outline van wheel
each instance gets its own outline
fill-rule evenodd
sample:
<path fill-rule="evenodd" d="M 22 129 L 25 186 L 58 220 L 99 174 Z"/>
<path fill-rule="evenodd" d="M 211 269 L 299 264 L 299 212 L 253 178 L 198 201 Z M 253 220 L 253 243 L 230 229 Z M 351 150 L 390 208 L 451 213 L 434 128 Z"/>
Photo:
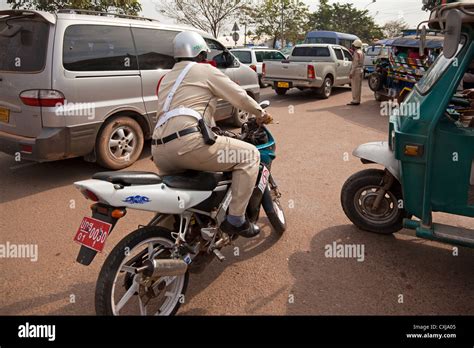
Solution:
<path fill-rule="evenodd" d="M 324 99 L 328 99 L 330 96 L 332 92 L 333 82 L 332 78 L 328 76 L 329 77 L 326 77 L 323 84 L 317 91 L 318 96 Z"/>
<path fill-rule="evenodd" d="M 116 170 L 125 168 L 136 162 L 142 152 L 144 141 L 144 137 L 143 132 L 139 124 L 133 119 L 129 117 L 123 116 L 112 119 L 105 124 L 98 137 L 96 143 L 97 163 L 106 168 Z"/>
<path fill-rule="evenodd" d="M 277 95 L 282 96 L 286 94 L 288 90 L 287 88 L 277 88 L 279 87 L 275 88 L 275 91 Z"/>
<path fill-rule="evenodd" d="M 234 112 L 234 115 L 232 119 L 231 125 L 236 127 L 240 127 L 249 120 L 249 113 L 245 111 L 240 109 L 236 109 Z"/>

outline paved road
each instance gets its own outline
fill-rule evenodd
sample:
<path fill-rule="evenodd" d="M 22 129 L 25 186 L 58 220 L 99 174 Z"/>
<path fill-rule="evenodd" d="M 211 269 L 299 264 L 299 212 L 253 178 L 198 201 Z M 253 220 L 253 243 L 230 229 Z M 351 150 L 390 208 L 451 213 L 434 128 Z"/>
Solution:
<path fill-rule="evenodd" d="M 271 126 L 278 143 L 278 158 L 272 169 L 283 193 L 289 228 L 279 241 L 272 233 L 264 217 L 262 235 L 254 240 L 238 240 L 240 255 L 234 256 L 232 248 L 224 251 L 226 263 L 213 262 L 204 273 L 191 277 L 185 304 L 179 312 L 186 315 L 264 314 L 474 314 L 474 250 L 460 247 L 458 256 L 453 256 L 451 246 L 417 239 L 411 231 L 403 231 L 392 236 L 381 236 L 358 231 L 343 214 L 339 201 L 340 189 L 347 176 L 366 167 L 349 155 L 347 162 L 343 159 L 360 143 L 387 139 L 387 118 L 380 116 L 379 105 L 365 86 L 362 106 L 355 108 L 344 105 L 351 99 L 349 89 L 338 89 L 329 100 L 316 100 L 310 93 L 294 91 L 283 97 L 278 97 L 268 88 L 262 94 L 272 101 L 271 111 L 279 123 Z M 94 295 L 95 283 L 100 267 L 113 246 L 130 231 L 151 218 L 150 214 L 130 211 L 110 236 L 104 253 L 98 256 L 89 268 L 75 263 L 78 246 L 71 240 L 83 216 L 89 214 L 89 203 L 70 185 L 75 181 L 88 178 L 101 168 L 78 159 L 21 167 L 9 157 L 0 154 L 0 243 L 39 244 L 39 257 L 37 262 L 21 259 L 0 259 L 0 314 L 94 314 Z M 325 245 L 335 242 L 365 245 L 365 260 L 325 258 Z M 472 225 L 472 219 L 437 215 L 439 221 L 464 226 Z M 154 167 L 148 152 L 130 169 L 152 171 Z"/>

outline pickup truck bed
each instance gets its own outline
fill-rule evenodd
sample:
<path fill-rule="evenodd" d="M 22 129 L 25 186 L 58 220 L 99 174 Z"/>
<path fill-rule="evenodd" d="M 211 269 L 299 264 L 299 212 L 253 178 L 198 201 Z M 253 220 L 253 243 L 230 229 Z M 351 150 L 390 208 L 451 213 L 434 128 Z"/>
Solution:
<path fill-rule="evenodd" d="M 349 76 L 352 64 L 352 57 L 346 49 L 338 45 L 318 44 L 308 44 L 304 45 L 299 45 L 294 48 L 288 60 L 276 62 L 265 62 L 264 69 L 263 82 L 271 85 L 278 95 L 284 95 L 290 88 L 307 89 L 315 89 L 321 97 L 326 98 L 330 96 L 333 86 L 340 86 L 350 83 Z"/>

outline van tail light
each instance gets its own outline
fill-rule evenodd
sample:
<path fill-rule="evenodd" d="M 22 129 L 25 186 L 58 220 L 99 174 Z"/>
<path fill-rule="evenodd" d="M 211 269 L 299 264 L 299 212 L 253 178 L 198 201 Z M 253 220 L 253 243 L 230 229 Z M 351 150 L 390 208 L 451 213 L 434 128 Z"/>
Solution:
<path fill-rule="evenodd" d="M 22 101 L 25 105 L 31 106 L 42 107 L 54 107 L 59 105 L 63 105 L 65 101 L 65 96 L 60 92 L 56 90 L 26 90 L 21 92 L 19 96 Z"/>
<path fill-rule="evenodd" d="M 315 70 L 313 65 L 308 65 L 307 68 L 307 75 L 308 79 L 315 79 L 316 75 L 315 77 Z"/>
<path fill-rule="evenodd" d="M 252 65 L 254 64 L 250 65 L 250 68 L 256 72 L 257 72 L 257 68 L 256 65 Z"/>
<path fill-rule="evenodd" d="M 264 62 L 262 65 L 262 74 L 264 78 L 266 74 L 266 65 Z"/>
<path fill-rule="evenodd" d="M 32 154 L 33 152 L 33 146 L 31 145 L 22 145 L 24 144 L 20 145 L 20 151 L 23 153 L 28 154 Z"/>

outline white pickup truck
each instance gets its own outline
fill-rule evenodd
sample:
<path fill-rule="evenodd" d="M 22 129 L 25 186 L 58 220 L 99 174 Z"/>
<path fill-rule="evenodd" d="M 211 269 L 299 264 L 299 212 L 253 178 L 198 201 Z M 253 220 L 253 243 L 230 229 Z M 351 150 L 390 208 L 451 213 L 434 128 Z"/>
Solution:
<path fill-rule="evenodd" d="M 345 85 L 350 83 L 349 77 L 352 65 L 352 55 L 345 47 L 337 45 L 327 44 L 302 44 L 294 47 L 289 57 L 290 59 L 277 62 L 265 62 L 263 68 L 263 82 L 271 85 L 278 95 L 284 95 L 291 88 L 297 88 L 301 90 L 308 89 L 315 89 L 321 98 L 327 98 L 331 95 L 332 87 Z"/>

